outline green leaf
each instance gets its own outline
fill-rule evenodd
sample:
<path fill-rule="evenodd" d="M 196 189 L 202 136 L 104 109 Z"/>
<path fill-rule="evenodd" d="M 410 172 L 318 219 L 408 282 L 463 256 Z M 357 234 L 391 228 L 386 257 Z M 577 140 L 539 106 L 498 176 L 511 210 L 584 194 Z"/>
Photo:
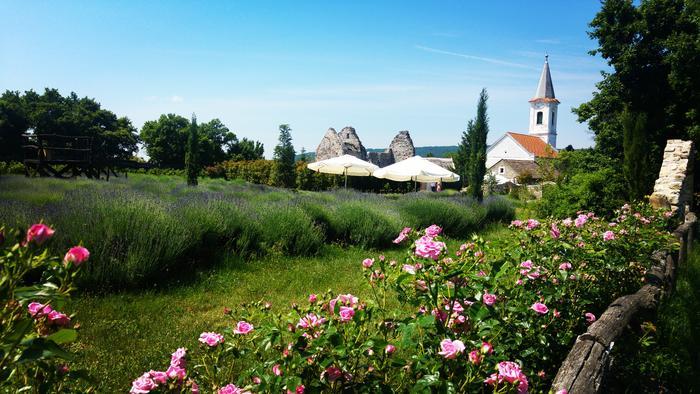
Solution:
<path fill-rule="evenodd" d="M 75 360 L 75 356 L 63 349 L 54 342 L 43 338 L 36 338 L 23 342 L 23 344 L 28 345 L 21 355 L 17 362 L 20 363 L 25 363 L 55 357 L 71 361 Z"/>
<path fill-rule="evenodd" d="M 73 329 L 62 329 L 47 337 L 48 340 L 51 340 L 58 344 L 70 343 L 76 340 L 78 336 L 77 331 Z"/>

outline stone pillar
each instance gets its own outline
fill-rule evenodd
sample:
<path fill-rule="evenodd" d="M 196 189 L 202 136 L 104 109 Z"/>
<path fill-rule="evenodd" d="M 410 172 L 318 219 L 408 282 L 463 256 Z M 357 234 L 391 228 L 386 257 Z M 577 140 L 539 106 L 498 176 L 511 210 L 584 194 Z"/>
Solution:
<path fill-rule="evenodd" d="M 684 216 L 692 202 L 693 190 L 693 167 L 695 151 L 693 142 L 680 140 L 668 140 L 664 152 L 663 162 L 660 171 L 659 176 L 655 183 L 654 190 L 650 198 L 650 202 L 654 208 L 661 209 L 670 209 L 673 213 L 682 217 Z"/>

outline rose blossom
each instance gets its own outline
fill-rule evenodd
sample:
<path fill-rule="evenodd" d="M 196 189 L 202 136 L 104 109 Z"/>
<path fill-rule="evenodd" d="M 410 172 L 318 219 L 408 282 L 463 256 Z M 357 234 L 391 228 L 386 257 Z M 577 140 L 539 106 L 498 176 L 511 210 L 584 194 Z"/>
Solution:
<path fill-rule="evenodd" d="M 63 313 L 53 310 L 48 314 L 48 318 L 51 323 L 60 326 L 68 326 L 70 323 L 70 318 L 66 315 Z"/>
<path fill-rule="evenodd" d="M 186 377 L 186 372 L 184 369 L 174 365 L 170 365 L 165 373 L 166 373 L 169 378 L 174 380 L 181 381 Z"/>
<path fill-rule="evenodd" d="M 148 374 L 156 384 L 164 384 L 167 382 L 168 376 L 165 372 L 152 370 L 148 372 Z"/>
<path fill-rule="evenodd" d="M 90 255 L 89 250 L 81 246 L 75 246 L 77 247 L 70 248 L 64 257 L 64 264 L 67 265 L 73 263 L 74 266 L 78 266 L 89 259 Z"/>
<path fill-rule="evenodd" d="M 178 348 L 171 356 L 171 365 L 180 367 L 181 368 L 186 368 L 186 358 L 185 360 L 187 349 L 185 348 Z"/>
<path fill-rule="evenodd" d="M 569 227 L 571 226 L 573 222 L 571 218 L 567 218 L 563 220 L 562 219 L 562 223 L 565 227 Z"/>
<path fill-rule="evenodd" d="M 606 231 L 603 235 L 603 240 L 606 241 L 614 240 L 615 239 L 615 235 L 613 231 Z"/>
<path fill-rule="evenodd" d="M 394 244 L 398 244 L 404 241 L 408 236 L 408 234 L 413 230 L 409 227 L 405 227 L 400 233 L 398 237 L 393 241 Z"/>
<path fill-rule="evenodd" d="M 424 236 L 416 241 L 415 246 L 415 254 L 421 257 L 437 260 L 442 252 L 446 247 L 444 242 L 440 242 L 434 241 L 430 236 Z"/>
<path fill-rule="evenodd" d="M 425 229 L 425 234 L 430 237 L 433 238 L 437 236 L 442 232 L 442 228 L 434 224 Z"/>
<path fill-rule="evenodd" d="M 215 347 L 219 344 L 224 342 L 224 336 L 220 334 L 213 332 L 202 332 L 204 333 L 200 334 L 199 341 L 211 347 Z"/>
<path fill-rule="evenodd" d="M 572 269 L 572 267 L 571 263 L 567 262 L 566 262 L 559 264 L 559 270 L 566 271 Z"/>
<path fill-rule="evenodd" d="M 492 354 L 493 352 L 493 347 L 489 342 L 483 341 L 482 340 L 481 351 L 484 354 Z"/>
<path fill-rule="evenodd" d="M 560 232 L 558 228 L 555 223 L 552 223 L 551 225 L 550 234 L 552 238 L 557 239 L 560 237 Z"/>
<path fill-rule="evenodd" d="M 469 362 L 470 362 L 475 365 L 476 365 L 480 364 L 481 360 L 481 356 L 477 350 L 472 350 L 474 351 L 469 352 L 468 356 Z"/>
<path fill-rule="evenodd" d="M 317 300 L 317 295 L 315 294 L 310 294 L 308 298 L 308 301 L 311 303 L 315 303 Z"/>
<path fill-rule="evenodd" d="M 310 313 L 305 316 L 301 318 L 297 324 L 297 327 L 305 329 L 317 327 L 321 325 L 326 322 L 326 318 L 319 318 L 316 314 Z"/>
<path fill-rule="evenodd" d="M 385 348 L 385 353 L 390 355 L 391 354 L 395 352 L 396 348 L 394 345 L 390 344 L 387 344 Z"/>
<path fill-rule="evenodd" d="M 484 304 L 488 306 L 492 306 L 497 300 L 497 296 L 494 294 L 492 294 L 485 292 L 482 297 L 482 300 Z"/>
<path fill-rule="evenodd" d="M 33 224 L 28 230 L 26 236 L 26 243 L 34 241 L 37 245 L 41 245 L 47 240 L 52 237 L 55 231 L 49 227 L 43 224 Z"/>
<path fill-rule="evenodd" d="M 588 220 L 588 216 L 583 214 L 579 214 L 575 221 L 575 226 L 578 227 L 582 227 Z"/>
<path fill-rule="evenodd" d="M 511 226 L 520 228 L 523 224 L 523 222 L 519 220 L 514 220 L 511 222 Z"/>
<path fill-rule="evenodd" d="M 587 311 L 584 315 L 588 323 L 590 324 L 596 321 L 597 320 L 596 316 L 592 313 L 588 312 Z"/>
<path fill-rule="evenodd" d="M 33 302 L 28 305 L 28 313 L 33 317 L 38 318 L 42 316 L 47 315 L 53 311 L 53 310 L 49 304 L 45 305 L 37 302 Z"/>
<path fill-rule="evenodd" d="M 277 376 L 281 376 L 282 374 L 282 372 L 279 364 L 275 364 L 272 368 L 273 373 Z"/>
<path fill-rule="evenodd" d="M 143 375 L 132 382 L 132 387 L 129 393 L 136 394 L 146 394 L 157 387 L 156 383 L 150 377 L 149 373 L 144 373 Z"/>
<path fill-rule="evenodd" d="M 241 388 L 238 387 L 232 384 L 228 384 L 228 385 L 223 387 L 218 390 L 218 394 L 250 394 L 250 392 Z"/>
<path fill-rule="evenodd" d="M 537 228 L 540 224 L 537 220 L 533 219 L 528 219 L 526 223 L 526 226 L 527 230 L 531 230 Z"/>
<path fill-rule="evenodd" d="M 352 307 L 341 306 L 339 312 L 339 314 L 341 322 L 348 322 L 352 320 L 355 313 L 355 311 Z"/>
<path fill-rule="evenodd" d="M 548 308 L 545 304 L 538 302 L 537 302 L 533 304 L 530 309 L 540 314 L 544 314 L 548 313 L 549 309 Z"/>
<path fill-rule="evenodd" d="M 416 269 L 415 266 L 407 264 L 402 265 L 402 269 L 403 271 L 413 275 L 416 273 Z"/>
<path fill-rule="evenodd" d="M 448 359 L 454 359 L 465 350 L 465 346 L 463 342 L 459 340 L 455 340 L 453 341 L 449 339 L 445 339 L 440 342 L 441 351 L 437 353 Z"/>
<path fill-rule="evenodd" d="M 374 263 L 374 259 L 368 258 L 364 260 L 363 260 L 362 264 L 363 268 L 368 269 L 372 267 Z"/>
<path fill-rule="evenodd" d="M 233 330 L 234 334 L 239 334 L 244 335 L 249 333 L 254 330 L 254 326 L 250 323 L 245 321 L 239 321 L 237 324 L 236 328 Z"/>
<path fill-rule="evenodd" d="M 521 262 L 520 266 L 524 268 L 531 269 L 533 267 L 532 262 L 531 260 L 528 260 Z"/>
<path fill-rule="evenodd" d="M 333 382 L 337 380 L 343 376 L 343 371 L 338 368 L 334 366 L 331 366 L 326 368 L 324 372 L 320 375 L 322 380 L 324 376 L 328 379 L 329 382 Z"/>

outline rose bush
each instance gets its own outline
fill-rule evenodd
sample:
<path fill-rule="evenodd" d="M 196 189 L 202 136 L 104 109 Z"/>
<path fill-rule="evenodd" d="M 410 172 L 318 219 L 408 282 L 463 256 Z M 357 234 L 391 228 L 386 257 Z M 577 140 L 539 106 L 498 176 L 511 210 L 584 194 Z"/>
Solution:
<path fill-rule="evenodd" d="M 0 230 L 0 300 L 2 307 L 0 314 L 0 390 L 10 392 L 16 390 L 31 392 L 86 392 L 84 381 L 87 375 L 82 371 L 71 369 L 69 362 L 76 357 L 65 348 L 77 338 L 77 326 L 74 322 L 74 317 L 66 314 L 65 309 L 70 294 L 74 289 L 73 281 L 79 274 L 82 266 L 89 258 L 89 251 L 81 246 L 72 247 L 62 259 L 51 256 L 43 246 L 53 237 L 55 230 L 48 226 L 40 223 L 32 225 L 26 232 Z"/>
<path fill-rule="evenodd" d="M 258 302 L 225 312 L 232 317 L 230 328 L 222 333 L 202 333 L 198 347 L 187 353 L 192 361 L 182 362 L 176 373 L 150 371 L 133 381 L 132 392 L 211 392 L 228 393 L 259 392 L 479 392 L 483 391 L 508 392 L 548 391 L 552 378 L 576 337 L 615 297 L 638 290 L 651 266 L 653 252 L 676 247 L 668 232 L 669 217 L 644 206 L 624 206 L 612 221 L 605 221 L 591 213 L 579 213 L 574 219 L 513 221 L 508 237 L 492 244 L 478 237 L 450 252 L 441 238 L 441 229 L 434 225 L 423 231 L 404 229 L 394 241 L 407 247 L 406 261 L 399 262 L 378 256 L 357 263 L 371 288 L 371 297 L 362 300 L 351 294 L 312 294 L 303 305 L 294 304 L 288 312 L 275 312 L 268 303 Z"/>

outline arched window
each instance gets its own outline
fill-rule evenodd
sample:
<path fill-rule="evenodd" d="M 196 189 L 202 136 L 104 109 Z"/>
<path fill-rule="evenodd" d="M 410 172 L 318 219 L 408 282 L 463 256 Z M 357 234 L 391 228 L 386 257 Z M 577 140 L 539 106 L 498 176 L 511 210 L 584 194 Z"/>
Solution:
<path fill-rule="evenodd" d="M 503 167 L 499 167 L 499 174 L 504 174 L 505 170 L 505 168 Z"/>
<path fill-rule="evenodd" d="M 551 125 L 554 126 L 555 122 L 555 112 L 552 112 L 551 115 Z"/>
<path fill-rule="evenodd" d="M 542 111 L 538 111 L 537 113 L 536 124 L 541 125 L 543 122 L 543 113 Z"/>

